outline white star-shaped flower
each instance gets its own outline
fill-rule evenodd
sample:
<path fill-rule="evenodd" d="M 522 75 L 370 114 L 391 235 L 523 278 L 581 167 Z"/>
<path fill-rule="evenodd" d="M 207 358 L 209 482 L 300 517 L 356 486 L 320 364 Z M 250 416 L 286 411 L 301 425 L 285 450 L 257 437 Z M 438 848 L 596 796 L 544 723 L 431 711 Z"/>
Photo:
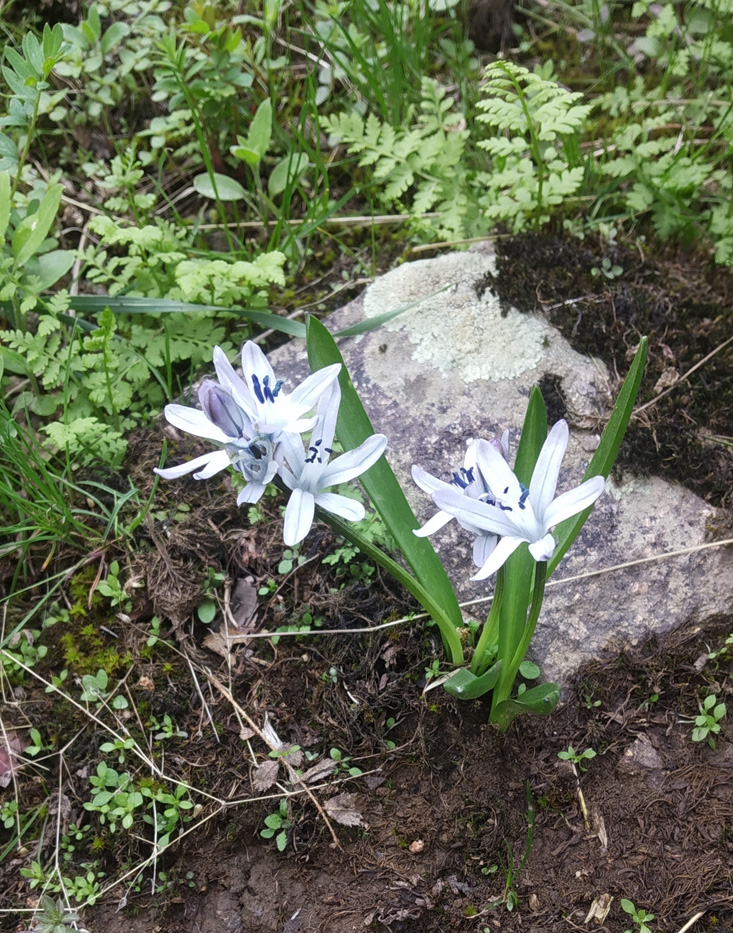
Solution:
<path fill-rule="evenodd" d="M 480 580 L 496 572 L 520 545 L 526 542 L 535 561 L 547 561 L 552 557 L 556 543 L 550 531 L 554 526 L 591 506 L 604 490 L 605 482 L 602 476 L 592 477 L 577 487 L 554 499 L 561 464 L 569 439 L 568 424 L 562 419 L 551 430 L 543 446 L 533 472 L 528 491 L 521 485 L 501 454 L 488 443 L 477 450 L 477 463 L 495 498 L 495 504 L 472 499 L 452 488 L 437 490 L 432 497 L 438 507 L 461 521 L 500 537 L 498 544 L 473 579 Z"/>
<path fill-rule="evenodd" d="M 228 389 L 237 403 L 248 412 L 257 433 L 270 435 L 275 442 L 281 432 L 301 433 L 312 428 L 315 418 L 303 419 L 304 415 L 315 407 L 321 395 L 336 379 L 341 368 L 341 364 L 332 364 L 310 375 L 289 394 L 283 391 L 284 382 L 276 377 L 269 360 L 257 344 L 249 340 L 242 349 L 242 369 L 244 378 L 240 378 L 234 370 L 224 352 L 218 346 L 214 349 L 213 360 L 220 383 Z"/>
<path fill-rule="evenodd" d="M 415 482 L 420 488 L 431 495 L 440 490 L 450 490 L 459 491 L 464 496 L 486 502 L 494 502 L 494 496 L 478 464 L 477 454 L 483 444 L 490 444 L 507 460 L 509 456 L 509 432 L 505 431 L 501 439 L 483 440 L 473 440 L 467 448 L 463 469 L 454 473 L 451 482 L 442 481 L 416 466 L 412 466 L 412 475 Z M 498 535 L 485 531 L 471 523 L 458 519 L 459 523 L 466 530 L 476 535 L 473 546 L 473 561 L 480 568 L 488 560 L 498 542 Z M 420 528 L 414 531 L 415 536 L 423 537 L 433 534 L 456 516 L 441 509 Z"/>
<path fill-rule="evenodd" d="M 240 407 L 225 388 L 210 380 L 204 380 L 199 391 L 200 410 L 176 404 L 166 405 L 164 412 L 169 423 L 187 433 L 221 444 L 223 449 L 218 449 L 177 466 L 164 469 L 155 468 L 155 473 L 166 479 L 173 479 L 193 472 L 195 480 L 207 479 L 229 466 L 235 467 L 246 479 L 247 484 L 238 496 L 237 503 L 258 501 L 270 481 L 274 478 L 279 466 L 271 439 L 264 435 L 258 435 L 248 413 Z"/>
<path fill-rule="evenodd" d="M 383 453 L 387 443 L 386 436 L 375 434 L 368 438 L 358 447 L 342 454 L 329 463 L 341 396 L 339 383 L 335 380 L 321 396 L 318 406 L 316 422 L 307 451 L 299 434 L 283 434 L 282 441 L 286 464 L 280 469 L 280 476 L 292 493 L 286 507 L 283 538 L 286 546 L 294 546 L 306 536 L 312 525 L 316 505 L 349 521 L 361 521 L 366 514 L 362 504 L 348 497 L 326 491 L 328 487 L 347 482 L 369 469 Z"/>

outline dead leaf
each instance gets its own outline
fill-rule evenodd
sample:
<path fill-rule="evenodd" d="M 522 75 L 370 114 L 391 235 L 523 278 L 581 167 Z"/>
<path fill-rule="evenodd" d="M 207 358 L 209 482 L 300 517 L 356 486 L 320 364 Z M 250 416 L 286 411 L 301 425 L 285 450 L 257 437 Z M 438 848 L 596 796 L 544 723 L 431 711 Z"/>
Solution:
<path fill-rule="evenodd" d="M 303 759 L 303 754 L 299 747 L 290 745 L 286 747 L 282 755 L 292 767 L 297 768 L 301 766 Z"/>
<path fill-rule="evenodd" d="M 313 783 L 329 776 L 336 768 L 338 763 L 331 759 L 325 759 L 318 762 L 305 772 L 302 776 L 302 780 L 308 783 Z"/>
<path fill-rule="evenodd" d="M 364 783 L 369 790 L 374 790 L 386 782 L 386 777 L 376 774 L 364 775 L 362 779 Z"/>
<path fill-rule="evenodd" d="M 595 920 L 599 924 L 603 924 L 610 910 L 614 898 L 610 894 L 604 893 L 594 899 L 583 923 L 588 924 L 591 920 Z"/>
<path fill-rule="evenodd" d="M 353 807 L 357 796 L 349 793 L 343 793 L 327 800 L 324 804 L 324 808 L 328 816 L 341 825 L 352 826 L 364 826 L 362 815 Z"/>
<path fill-rule="evenodd" d="M 269 760 L 260 764 L 255 768 L 252 781 L 253 787 L 256 792 L 263 792 L 269 789 L 277 780 L 279 768 L 279 761 L 275 760 Z"/>
<path fill-rule="evenodd" d="M 227 640 L 220 632 L 209 632 L 202 641 L 203 647 L 217 654 L 225 659 L 229 659 L 231 648 L 231 640 Z"/>
<path fill-rule="evenodd" d="M 12 775 L 17 772 L 18 766 L 17 758 L 23 754 L 24 745 L 18 734 L 13 730 L 8 730 L 4 733 L 0 733 L 0 788 L 4 788 L 8 786 L 12 778 Z"/>
<path fill-rule="evenodd" d="M 256 588 L 252 577 L 240 577 L 236 582 L 231 596 L 230 609 L 230 621 L 234 622 L 238 629 L 252 628 L 254 624 L 254 616 L 258 604 Z"/>

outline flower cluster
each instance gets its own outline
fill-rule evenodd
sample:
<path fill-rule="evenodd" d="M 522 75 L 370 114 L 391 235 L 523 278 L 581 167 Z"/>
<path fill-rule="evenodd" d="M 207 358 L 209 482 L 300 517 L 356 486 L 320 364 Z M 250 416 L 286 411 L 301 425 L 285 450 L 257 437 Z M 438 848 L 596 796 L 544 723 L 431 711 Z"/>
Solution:
<path fill-rule="evenodd" d="M 474 547 L 474 562 L 481 568 L 472 579 L 481 580 L 496 572 L 522 543 L 527 543 L 535 561 L 547 561 L 553 556 L 556 543 L 551 531 L 554 526 L 591 506 L 605 489 L 603 476 L 592 477 L 577 487 L 555 498 L 560 467 L 568 444 L 569 434 L 567 423 L 561 419 L 550 431 L 537 460 L 528 489 L 521 484 L 509 466 L 507 434 L 499 441 L 476 440 L 469 445 L 463 470 L 454 475 L 451 484 L 441 481 L 415 466 L 412 472 L 416 483 L 431 496 L 440 511 L 415 533 L 419 535 L 430 535 L 455 517 L 466 530 L 477 535 Z"/>
<path fill-rule="evenodd" d="M 217 449 L 178 466 L 155 470 L 162 478 L 170 479 L 193 473 L 195 479 L 206 479 L 232 465 L 247 481 L 237 499 L 237 504 L 258 502 L 268 483 L 278 476 L 291 493 L 285 512 L 284 541 L 289 547 L 303 540 L 312 525 L 316 505 L 347 520 L 358 521 L 365 517 L 364 506 L 348 497 L 326 491 L 328 487 L 351 480 L 372 466 L 383 453 L 387 442 L 383 435 L 373 435 L 358 447 L 330 461 L 341 395 L 338 380 L 341 364 L 328 366 L 308 377 L 289 395 L 283 391 L 283 381 L 277 379 L 267 358 L 256 344 L 247 341 L 242 350 L 243 379 L 239 377 L 220 347 L 215 348 L 213 358 L 218 381 L 204 380 L 199 391 L 200 410 L 176 404 L 166 405 L 165 416 L 170 424 L 188 433 L 218 443 Z M 302 434 L 311 431 L 308 447 L 304 445 Z M 316 408 L 316 416 L 303 417 Z"/>

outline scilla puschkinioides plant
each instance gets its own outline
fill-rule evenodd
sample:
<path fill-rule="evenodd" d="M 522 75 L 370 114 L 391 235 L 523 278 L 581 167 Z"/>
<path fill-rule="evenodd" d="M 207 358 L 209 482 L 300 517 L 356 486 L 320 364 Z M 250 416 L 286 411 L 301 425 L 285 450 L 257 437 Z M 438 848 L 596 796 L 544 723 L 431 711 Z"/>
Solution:
<path fill-rule="evenodd" d="M 446 683 L 446 690 L 460 698 L 475 698 L 493 689 L 491 720 L 504 729 L 522 712 L 551 712 L 560 697 L 557 684 L 542 684 L 511 698 L 513 684 L 539 618 L 546 579 L 575 539 L 601 493 L 625 433 L 644 369 L 648 342 L 643 338 L 586 477 L 579 487 L 555 498 L 558 475 L 570 434 L 563 420 L 548 432 L 544 401 L 538 388 L 532 391 L 513 471 L 508 464 L 508 434 L 499 441 L 475 440 L 469 448 L 463 470 L 448 484 L 414 468 L 417 484 L 430 493 L 440 512 L 421 529 L 383 453 L 388 439 L 375 432 L 353 386 L 336 343 L 324 325 L 310 317 L 305 330 L 312 375 L 288 395 L 261 350 L 249 341 L 242 351 L 243 379 L 237 374 L 219 347 L 213 352 L 218 381 L 205 380 L 199 392 L 200 410 L 172 404 L 165 408 L 166 418 L 176 427 L 219 444 L 218 449 L 179 466 L 156 470 L 167 480 L 193 472 L 196 479 L 205 479 L 230 466 L 246 481 L 237 504 L 256 503 L 272 480 L 290 493 L 285 512 L 283 542 L 290 548 L 305 538 L 315 517 L 322 519 L 396 577 L 417 598 L 439 626 L 450 662 L 459 668 Z M 454 518 L 477 537 L 473 559 L 481 567 L 474 580 L 498 574 L 491 612 L 479 638 L 470 667 L 465 669 L 459 630 L 465 626 L 447 574 L 426 536 Z M 359 533 L 352 523 L 365 518 L 362 504 L 328 489 L 357 477 L 404 558 L 412 574 Z M 346 452 L 331 459 L 336 436 Z"/>

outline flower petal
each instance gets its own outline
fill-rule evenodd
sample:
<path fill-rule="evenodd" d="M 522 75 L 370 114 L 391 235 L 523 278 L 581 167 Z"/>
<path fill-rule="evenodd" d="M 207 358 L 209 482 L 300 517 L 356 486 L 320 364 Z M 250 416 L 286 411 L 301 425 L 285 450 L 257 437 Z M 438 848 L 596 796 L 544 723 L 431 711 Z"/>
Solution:
<path fill-rule="evenodd" d="M 297 476 L 301 475 L 305 462 L 305 454 L 303 441 L 299 433 L 284 432 L 279 435 L 279 445 L 283 456 L 293 474 Z"/>
<path fill-rule="evenodd" d="M 546 561 L 550 559 L 554 552 L 556 545 L 554 537 L 549 533 L 539 541 L 530 543 L 529 550 L 535 561 Z"/>
<path fill-rule="evenodd" d="M 349 521 L 361 521 L 365 516 L 365 510 L 363 505 L 359 502 L 346 496 L 332 493 L 317 493 L 315 496 L 315 501 L 318 506 Z"/>
<path fill-rule="evenodd" d="M 315 502 L 313 493 L 297 488 L 292 491 L 286 507 L 283 532 L 284 545 L 291 547 L 303 540 L 312 526 L 314 514 Z"/>
<path fill-rule="evenodd" d="M 485 440 L 481 439 L 476 442 L 475 455 L 476 463 L 484 479 L 497 501 L 504 500 L 515 502 L 519 500 L 522 494 L 520 483 L 497 447 Z"/>
<path fill-rule="evenodd" d="M 226 434 L 209 420 L 203 411 L 176 404 L 165 405 L 164 413 L 167 421 L 175 427 L 187 433 L 224 444 L 228 439 Z"/>
<path fill-rule="evenodd" d="M 577 487 L 562 494 L 550 504 L 546 510 L 542 519 L 546 530 L 575 515 L 592 505 L 603 492 L 605 488 L 605 479 L 601 476 L 596 476 L 587 480 Z"/>
<path fill-rule="evenodd" d="M 414 482 L 424 491 L 431 495 L 434 492 L 440 489 L 448 489 L 453 488 L 451 484 L 437 478 L 428 473 L 417 465 L 413 465 L 411 471 Z"/>
<path fill-rule="evenodd" d="M 497 571 L 523 542 L 521 538 L 507 536 L 501 538 L 488 559 L 477 573 L 470 579 L 474 581 L 483 580 Z"/>
<path fill-rule="evenodd" d="M 200 456 L 192 460 L 176 466 L 163 469 L 158 468 L 154 468 L 154 472 L 165 479 L 174 479 L 196 471 L 199 467 L 203 467 L 208 464 L 213 456 L 217 453 L 222 453 L 222 451 L 214 451 Z"/>
<path fill-rule="evenodd" d="M 479 567 L 483 567 L 492 555 L 497 546 L 499 540 L 497 536 L 492 534 L 485 534 L 481 533 L 474 541 L 473 548 L 473 560 L 475 565 Z"/>
<path fill-rule="evenodd" d="M 337 378 L 341 369 L 341 364 L 337 363 L 325 367 L 312 374 L 293 390 L 286 400 L 297 417 L 314 408 L 322 394 Z"/>
<path fill-rule="evenodd" d="M 369 469 L 379 458 L 383 453 L 387 444 L 387 438 L 379 433 L 369 437 L 358 447 L 339 456 L 324 469 L 319 482 L 319 488 L 335 485 L 349 481 Z"/>
<path fill-rule="evenodd" d="M 230 465 L 231 461 L 228 454 L 223 450 L 217 450 L 208 455 L 208 464 L 202 469 L 194 474 L 194 479 L 200 480 L 209 478 L 222 470 L 226 469 Z"/>
<path fill-rule="evenodd" d="M 566 420 L 560 420 L 553 427 L 545 440 L 534 468 L 529 487 L 529 499 L 538 521 L 542 522 L 545 511 L 550 505 L 555 494 L 560 468 L 567 446 L 569 438 L 569 430 Z"/>
<path fill-rule="evenodd" d="M 467 523 L 489 532 L 501 535 L 517 535 L 520 530 L 511 517 L 511 513 L 503 511 L 499 508 L 479 500 L 474 500 L 451 488 L 447 490 L 439 490 L 433 496 L 433 500 L 437 506 L 455 517 L 462 523 Z"/>
<path fill-rule="evenodd" d="M 213 361 L 219 382 L 226 388 L 230 390 L 235 399 L 248 413 L 251 418 L 255 418 L 256 404 L 248 387 L 236 372 L 232 366 L 223 350 L 219 347 L 215 347 L 213 353 Z"/>
<path fill-rule="evenodd" d="M 274 371 L 266 355 L 257 344 L 252 341 L 247 341 L 242 348 L 242 365 L 244 380 L 252 393 L 251 380 L 253 374 L 257 376 L 261 385 L 264 381 L 264 377 L 269 377 L 269 381 L 275 384 L 276 380 Z"/>
<path fill-rule="evenodd" d="M 266 484 L 253 481 L 247 483 L 237 496 L 237 505 L 240 506 L 245 503 L 252 504 L 257 503 L 264 493 L 266 488 Z"/>
<path fill-rule="evenodd" d="M 448 522 L 452 520 L 453 516 L 443 510 L 439 511 L 429 519 L 418 529 L 414 529 L 413 533 L 419 537 L 426 537 L 436 532 L 445 526 Z"/>

